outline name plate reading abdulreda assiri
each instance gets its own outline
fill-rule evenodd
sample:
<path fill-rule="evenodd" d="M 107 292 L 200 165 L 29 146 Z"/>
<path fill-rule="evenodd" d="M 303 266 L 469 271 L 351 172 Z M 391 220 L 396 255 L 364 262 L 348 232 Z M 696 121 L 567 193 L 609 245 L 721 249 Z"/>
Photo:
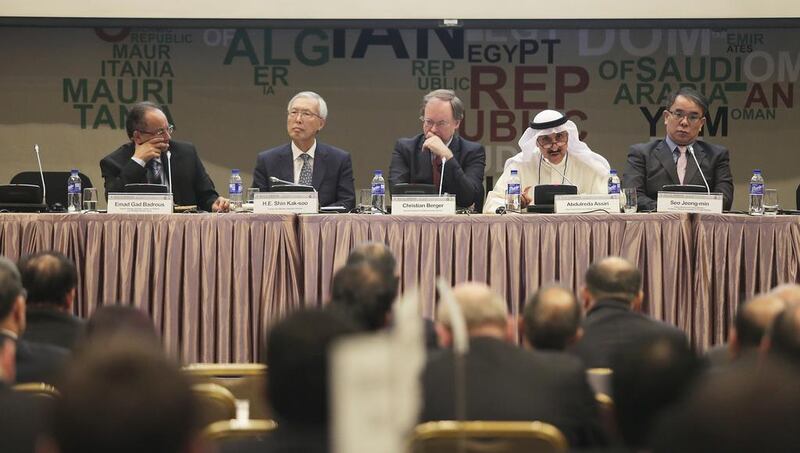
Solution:
<path fill-rule="evenodd" d="M 659 191 L 657 201 L 657 212 L 686 213 L 711 213 L 718 214 L 722 213 L 723 203 L 723 195 L 719 193 L 704 194 L 700 193 L 688 193 Z"/>
<path fill-rule="evenodd" d="M 456 209 L 455 196 L 450 195 L 436 196 L 407 196 L 400 195 L 392 197 L 392 215 L 450 215 L 455 214 Z"/>
<path fill-rule="evenodd" d="M 285 214 L 289 213 L 298 214 L 315 214 L 319 212 L 318 196 L 317 192 L 265 192 L 254 194 L 253 212 L 257 214 Z"/>
<path fill-rule="evenodd" d="M 107 207 L 107 213 L 112 214 L 169 214 L 173 213 L 173 199 L 172 194 L 132 193 L 109 193 Z"/>
<path fill-rule="evenodd" d="M 555 195 L 554 200 L 554 212 L 559 214 L 604 213 L 620 213 L 620 197 L 616 194 L 595 194 L 593 195 L 587 194 L 585 195 Z"/>

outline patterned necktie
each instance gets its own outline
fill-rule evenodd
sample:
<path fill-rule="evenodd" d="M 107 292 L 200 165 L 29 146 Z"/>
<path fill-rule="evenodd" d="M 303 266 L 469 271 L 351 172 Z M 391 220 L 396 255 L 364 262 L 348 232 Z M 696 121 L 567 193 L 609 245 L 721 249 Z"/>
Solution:
<path fill-rule="evenodd" d="M 312 167 L 310 163 L 311 156 L 306 153 L 304 153 L 299 156 L 303 159 L 303 164 L 300 172 L 299 179 L 298 183 L 304 185 L 312 185 Z"/>
<path fill-rule="evenodd" d="M 433 158 L 432 159 L 432 182 L 438 192 L 441 176 L 442 162 L 441 158 L 437 156 L 432 154 Z"/>
<path fill-rule="evenodd" d="M 677 168 L 677 172 L 680 184 L 683 184 L 686 171 L 687 160 L 686 155 L 686 147 L 679 146 L 675 149 L 679 154 L 676 164 Z"/>
<path fill-rule="evenodd" d="M 162 184 L 161 175 L 161 164 L 154 159 L 147 162 L 147 177 L 148 183 L 153 184 Z"/>

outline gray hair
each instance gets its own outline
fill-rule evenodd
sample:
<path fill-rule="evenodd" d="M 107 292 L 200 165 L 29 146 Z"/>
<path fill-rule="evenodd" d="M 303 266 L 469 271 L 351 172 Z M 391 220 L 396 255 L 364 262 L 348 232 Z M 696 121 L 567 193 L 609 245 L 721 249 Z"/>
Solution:
<path fill-rule="evenodd" d="M 328 112 L 327 105 L 324 99 L 318 94 L 312 91 L 304 91 L 298 93 L 292 97 L 287 106 L 287 111 L 290 110 L 292 105 L 296 99 L 301 98 L 307 98 L 312 99 L 317 101 L 319 106 L 319 116 L 323 119 L 327 119 Z"/>
<path fill-rule="evenodd" d="M 465 282 L 456 286 L 453 290 L 454 296 L 462 311 L 468 330 L 488 325 L 504 326 L 507 320 L 507 308 L 505 300 L 499 295 L 494 292 L 485 284 L 476 282 Z M 437 321 L 449 328 L 451 324 L 451 314 L 446 304 L 440 303 L 437 310 Z"/>
<path fill-rule="evenodd" d="M 420 112 L 420 116 L 424 115 L 424 111 L 426 106 L 429 101 L 435 98 L 445 102 L 449 102 L 451 106 L 454 120 L 457 121 L 461 121 L 464 117 L 465 110 L 463 103 L 456 95 L 454 91 L 445 89 L 439 89 L 430 92 L 423 97 L 423 101 Z"/>

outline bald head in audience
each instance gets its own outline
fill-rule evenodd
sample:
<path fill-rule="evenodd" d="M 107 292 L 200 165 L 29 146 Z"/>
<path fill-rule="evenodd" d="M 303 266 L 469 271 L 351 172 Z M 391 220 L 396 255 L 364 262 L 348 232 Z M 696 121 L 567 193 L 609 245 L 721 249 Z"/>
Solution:
<path fill-rule="evenodd" d="M 788 304 L 800 303 L 800 284 L 782 284 L 772 289 L 769 294 L 780 298 Z"/>
<path fill-rule="evenodd" d="M 800 365 L 800 304 L 791 304 L 787 308 L 777 315 L 768 334 L 768 339 L 764 345 L 764 349 L 769 357 L 784 359 L 796 365 Z"/>
<path fill-rule="evenodd" d="M 350 253 L 347 260 L 346 265 L 356 265 L 361 263 L 365 263 L 374 267 L 387 277 L 397 277 L 396 260 L 393 254 L 387 245 L 381 242 L 365 242 L 355 247 Z"/>
<path fill-rule="evenodd" d="M 582 294 L 584 305 L 587 310 L 591 309 L 598 300 L 607 299 L 621 300 L 628 302 L 634 311 L 640 311 L 644 295 L 641 286 L 642 279 L 640 271 L 629 261 L 620 257 L 606 257 L 592 264 L 587 271 L 585 285 Z"/>
<path fill-rule="evenodd" d="M 563 351 L 578 340 L 582 334 L 581 324 L 581 308 L 574 294 L 563 287 L 553 286 L 542 288 L 530 297 L 525 307 L 522 320 L 523 332 L 527 345 L 536 349 L 555 350 Z"/>
<path fill-rule="evenodd" d="M 464 316 L 467 330 L 470 337 L 481 336 L 488 336 L 510 341 L 514 340 L 514 329 L 508 318 L 505 300 L 493 291 L 485 284 L 476 282 L 468 282 L 457 285 L 453 290 L 454 296 Z M 451 314 L 447 304 L 439 303 L 437 314 L 437 329 L 443 346 L 450 346 L 452 342 L 451 319 Z"/>
<path fill-rule="evenodd" d="M 729 351 L 732 358 L 739 358 L 748 353 L 757 351 L 766 333 L 775 319 L 786 307 L 786 303 L 780 298 L 771 294 L 763 294 L 751 299 L 741 306 L 736 316 L 734 327 L 731 332 L 729 342 Z"/>

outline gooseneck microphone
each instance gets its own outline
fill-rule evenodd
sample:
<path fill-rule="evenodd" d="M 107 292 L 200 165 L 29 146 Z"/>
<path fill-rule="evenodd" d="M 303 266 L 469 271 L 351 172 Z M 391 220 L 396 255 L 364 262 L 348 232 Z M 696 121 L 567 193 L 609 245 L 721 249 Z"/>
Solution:
<path fill-rule="evenodd" d="M 300 184 L 285 180 L 272 176 L 270 176 L 269 179 L 272 184 L 277 184 L 290 186 L 301 187 L 311 187 L 314 192 L 316 192 L 316 188 L 315 190 L 311 185 Z"/>
<path fill-rule="evenodd" d="M 540 161 L 540 166 L 543 161 L 545 163 L 547 167 L 548 167 L 557 173 L 558 173 L 558 175 L 562 176 L 563 180 L 570 184 L 570 185 L 577 186 L 576 184 L 575 184 L 566 177 L 564 173 L 563 173 L 554 166 L 542 155 L 541 154 Z"/>
<path fill-rule="evenodd" d="M 46 189 L 42 166 L 40 158 L 39 148 L 38 144 L 34 144 L 34 149 L 36 154 L 39 172 L 42 183 L 42 203 L 47 205 L 46 198 Z"/>
<path fill-rule="evenodd" d="M 447 159 L 445 157 L 441 157 L 442 165 L 440 175 L 439 196 L 443 195 L 442 194 L 444 175 L 445 164 Z"/>
<path fill-rule="evenodd" d="M 692 145 L 690 144 L 687 148 L 687 152 L 691 154 L 696 164 L 707 190 L 707 192 L 710 196 L 710 188 L 706 178 L 701 168 L 697 159 Z"/>
<path fill-rule="evenodd" d="M 172 187 L 172 183 L 171 162 L 171 152 L 168 148 L 166 151 L 167 161 L 168 183 L 169 191 L 172 195 L 173 192 Z"/>

